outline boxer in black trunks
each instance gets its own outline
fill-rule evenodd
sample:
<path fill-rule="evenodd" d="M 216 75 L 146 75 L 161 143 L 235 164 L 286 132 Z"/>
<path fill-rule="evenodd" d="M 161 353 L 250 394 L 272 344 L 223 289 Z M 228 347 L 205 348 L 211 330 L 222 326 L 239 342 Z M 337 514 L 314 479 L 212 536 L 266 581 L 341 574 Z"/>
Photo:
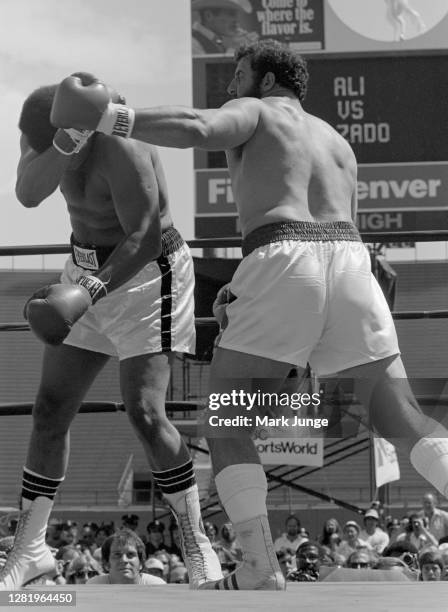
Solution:
<path fill-rule="evenodd" d="M 119 357 L 121 391 L 129 418 L 143 446 L 155 479 L 179 522 L 191 588 L 222 575 L 218 559 L 202 529 L 198 492 L 190 456 L 179 433 L 165 415 L 165 399 L 174 352 L 194 352 L 195 339 L 193 294 L 194 272 L 188 247 L 173 226 L 168 204 L 167 186 L 158 153 L 154 146 L 86 131 L 55 129 L 49 121 L 56 86 L 38 88 L 25 101 L 20 118 L 21 148 L 16 190 L 19 201 L 27 208 L 39 206 L 59 187 L 66 201 L 72 229 L 72 254 L 67 261 L 60 283 L 40 289 L 26 304 L 25 313 L 34 332 L 46 343 L 40 386 L 33 412 L 33 428 L 23 475 L 22 514 L 17 530 L 14 548 L 0 574 L 0 590 L 15 590 L 49 571 L 55 563 L 45 541 L 45 533 L 55 494 L 66 473 L 69 449 L 69 428 L 88 389 L 111 356 Z M 77 77 L 85 84 L 91 81 L 91 75 L 79 73 Z M 110 91 L 113 100 L 122 102 L 117 93 Z"/>

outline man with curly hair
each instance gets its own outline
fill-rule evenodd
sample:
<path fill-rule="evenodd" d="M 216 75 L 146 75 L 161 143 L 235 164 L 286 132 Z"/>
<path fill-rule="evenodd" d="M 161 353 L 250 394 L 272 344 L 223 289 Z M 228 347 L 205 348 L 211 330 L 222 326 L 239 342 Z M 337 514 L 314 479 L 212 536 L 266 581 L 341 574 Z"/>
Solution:
<path fill-rule="evenodd" d="M 91 129 L 164 146 L 225 151 L 243 238 L 243 258 L 227 290 L 219 293 L 218 304 L 228 320 L 214 354 L 210 373 L 208 410 L 203 418 L 216 476 L 216 488 L 243 550 L 243 562 L 231 575 L 203 586 L 214 589 L 283 589 L 285 585 L 272 542 L 266 507 L 267 480 L 251 437 L 252 427 L 260 424 L 247 407 L 250 397 L 257 408 L 279 391 L 293 368 L 300 378 L 306 375 L 308 362 L 317 376 L 334 376 L 355 389 L 356 397 L 370 409 L 370 422 L 383 438 L 393 439 L 401 449 L 410 452 L 414 467 L 444 493 L 448 492 L 448 431 L 421 413 L 405 375 L 392 316 L 381 289 L 372 274 L 369 254 L 356 227 L 357 199 L 357 161 L 349 144 L 333 127 L 301 107 L 307 90 L 308 73 L 305 62 L 295 51 L 275 41 L 263 41 L 240 49 L 236 54 L 236 70 L 227 91 L 235 98 L 217 109 L 200 110 L 181 107 L 162 107 L 135 110 L 112 102 L 104 84 L 85 87 L 74 76 L 61 82 L 53 107 L 52 120 L 59 127 Z"/>

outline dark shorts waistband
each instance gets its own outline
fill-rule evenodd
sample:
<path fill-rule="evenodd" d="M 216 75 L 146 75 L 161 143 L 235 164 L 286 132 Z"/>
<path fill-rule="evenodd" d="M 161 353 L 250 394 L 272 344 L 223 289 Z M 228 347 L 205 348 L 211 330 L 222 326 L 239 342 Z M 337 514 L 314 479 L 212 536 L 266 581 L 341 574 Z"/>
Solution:
<path fill-rule="evenodd" d="M 72 260 L 74 264 L 83 268 L 91 270 L 97 270 L 102 267 L 117 246 L 99 246 L 82 243 L 76 240 L 72 234 L 70 238 Z M 163 233 L 161 238 L 162 248 L 162 252 L 161 256 L 167 256 L 179 250 L 185 243 L 178 230 L 173 227 L 169 227 Z"/>
<path fill-rule="evenodd" d="M 186 243 L 176 228 L 170 227 L 162 233 L 162 256 L 166 256 L 174 253 L 178 250 Z"/>
<path fill-rule="evenodd" d="M 242 249 L 243 257 L 245 257 L 258 247 L 273 243 L 287 240 L 300 241 L 344 241 L 361 242 L 362 240 L 358 230 L 353 223 L 344 221 L 324 222 L 292 221 L 281 222 L 264 225 L 250 232 L 242 241 Z"/>

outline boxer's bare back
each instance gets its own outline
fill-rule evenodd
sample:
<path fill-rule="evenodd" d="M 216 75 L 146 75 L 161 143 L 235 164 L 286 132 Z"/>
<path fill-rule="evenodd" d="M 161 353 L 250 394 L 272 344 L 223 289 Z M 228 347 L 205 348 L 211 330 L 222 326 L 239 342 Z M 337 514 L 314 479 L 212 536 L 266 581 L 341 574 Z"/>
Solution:
<path fill-rule="evenodd" d="M 300 221 L 354 221 L 356 209 L 355 189 L 356 183 L 356 164 L 354 154 L 345 140 L 325 122 L 305 112 L 298 102 L 287 97 L 268 97 L 258 101 L 259 119 L 255 133 L 243 146 L 227 151 L 227 161 L 239 214 L 243 236 L 262 225 L 285 220 Z"/>

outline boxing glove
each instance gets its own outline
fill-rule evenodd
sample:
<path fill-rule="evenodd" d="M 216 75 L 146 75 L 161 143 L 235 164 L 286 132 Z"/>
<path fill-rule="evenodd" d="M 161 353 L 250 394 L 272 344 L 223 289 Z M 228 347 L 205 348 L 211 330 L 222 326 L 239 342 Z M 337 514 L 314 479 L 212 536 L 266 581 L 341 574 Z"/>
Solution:
<path fill-rule="evenodd" d="M 88 308 L 107 293 L 105 286 L 98 278 L 91 276 L 81 276 L 75 284 L 57 284 L 45 286 L 33 294 L 24 306 L 24 315 L 35 335 L 46 344 L 60 345 L 70 332 L 73 325 L 84 315 Z"/>
<path fill-rule="evenodd" d="M 78 153 L 85 145 L 90 137 L 95 132 L 88 130 L 77 130 L 73 128 L 63 129 L 59 127 L 53 139 L 53 145 L 57 151 L 64 155 L 69 156 Z"/>
<path fill-rule="evenodd" d="M 230 289 L 230 285 L 229 283 L 220 288 L 214 301 L 212 306 L 213 314 L 219 324 L 220 330 L 224 330 L 227 326 L 228 322 L 226 311 L 227 307 L 231 300 L 230 299 L 231 294 Z"/>
<path fill-rule="evenodd" d="M 77 73 L 68 77 L 61 82 L 56 91 L 51 110 L 50 121 L 55 127 L 64 128 L 72 127 L 81 130 L 92 130 L 111 135 L 129 137 L 133 129 L 135 114 L 133 110 L 121 104 L 117 104 L 111 101 L 111 90 L 90 74 L 87 79 L 76 75 L 81 73 Z"/>

